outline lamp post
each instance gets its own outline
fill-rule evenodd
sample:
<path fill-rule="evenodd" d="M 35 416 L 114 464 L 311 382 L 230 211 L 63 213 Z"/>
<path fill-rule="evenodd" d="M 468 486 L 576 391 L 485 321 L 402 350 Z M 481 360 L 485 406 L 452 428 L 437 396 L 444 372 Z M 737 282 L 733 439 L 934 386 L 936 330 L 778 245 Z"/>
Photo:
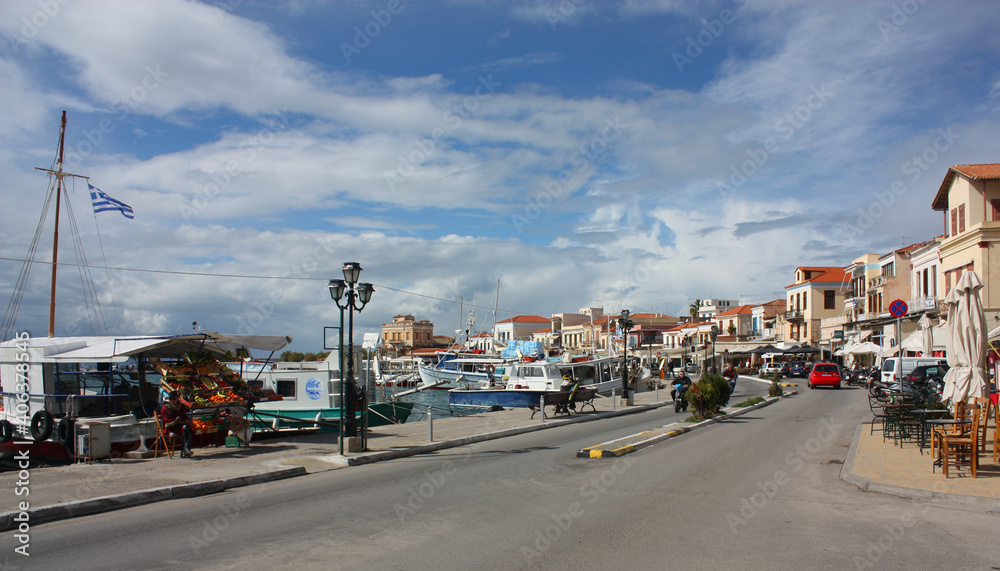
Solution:
<path fill-rule="evenodd" d="M 622 397 L 622 406 L 630 406 L 632 403 L 629 382 L 629 373 L 627 357 L 627 349 L 628 335 L 634 324 L 630 317 L 630 310 L 623 310 L 618 320 L 618 325 L 623 333 L 623 367 L 622 386 L 623 390 Z"/>
<path fill-rule="evenodd" d="M 712 350 L 712 370 L 708 372 L 713 374 L 717 373 L 717 365 L 716 360 L 717 360 L 715 348 L 717 338 L 719 330 L 717 326 L 713 325 L 711 330 Z"/>
<path fill-rule="evenodd" d="M 372 296 L 374 289 L 371 283 L 357 283 L 362 269 L 358 262 L 348 262 L 343 265 L 344 280 L 331 280 L 328 285 L 331 296 L 340 310 L 341 331 L 340 356 L 343 361 L 343 326 L 344 310 L 348 310 L 348 341 L 347 374 L 344 379 L 341 363 L 340 439 L 340 453 L 343 454 L 343 437 L 357 437 L 356 401 L 357 393 L 354 377 L 353 352 L 353 312 L 361 312 Z M 362 432 L 362 449 L 365 449 L 364 436 Z"/>

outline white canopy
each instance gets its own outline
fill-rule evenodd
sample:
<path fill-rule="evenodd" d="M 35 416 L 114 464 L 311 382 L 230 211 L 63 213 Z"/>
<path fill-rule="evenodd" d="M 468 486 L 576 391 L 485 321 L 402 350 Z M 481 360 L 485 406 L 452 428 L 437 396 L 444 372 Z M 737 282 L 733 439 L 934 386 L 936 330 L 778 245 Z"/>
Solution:
<path fill-rule="evenodd" d="M 80 337 L 38 337 L 29 339 L 29 348 L 43 361 L 92 363 L 101 362 L 123 362 L 135 355 L 145 352 L 149 357 L 179 356 L 188 351 L 201 351 L 219 355 L 229 352 L 235 353 L 241 349 L 253 349 L 275 351 L 284 347 L 291 341 L 291 337 L 273 336 L 225 335 L 212 332 L 172 336 L 140 336 L 124 337 L 102 336 Z M 18 339 L 0 343 L 0 348 L 18 348 Z"/>

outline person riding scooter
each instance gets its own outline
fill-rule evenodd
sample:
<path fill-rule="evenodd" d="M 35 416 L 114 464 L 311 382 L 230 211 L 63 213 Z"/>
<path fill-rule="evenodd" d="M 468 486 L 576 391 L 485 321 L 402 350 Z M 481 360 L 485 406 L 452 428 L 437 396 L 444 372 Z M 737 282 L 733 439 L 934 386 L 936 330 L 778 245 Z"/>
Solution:
<path fill-rule="evenodd" d="M 692 384 L 690 379 L 682 372 L 680 377 L 677 379 L 671 392 L 672 399 L 674 400 L 675 406 L 675 412 L 686 411 L 688 403 L 685 397 L 685 394 Z"/>

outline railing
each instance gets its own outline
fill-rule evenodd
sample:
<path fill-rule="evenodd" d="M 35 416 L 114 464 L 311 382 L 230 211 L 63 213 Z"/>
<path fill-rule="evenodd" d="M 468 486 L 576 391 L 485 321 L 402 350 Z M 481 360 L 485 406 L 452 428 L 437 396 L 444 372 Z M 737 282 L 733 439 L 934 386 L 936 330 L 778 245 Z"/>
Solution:
<path fill-rule="evenodd" d="M 803 313 L 800 311 L 785 311 L 785 320 L 799 320 L 803 319 Z"/>

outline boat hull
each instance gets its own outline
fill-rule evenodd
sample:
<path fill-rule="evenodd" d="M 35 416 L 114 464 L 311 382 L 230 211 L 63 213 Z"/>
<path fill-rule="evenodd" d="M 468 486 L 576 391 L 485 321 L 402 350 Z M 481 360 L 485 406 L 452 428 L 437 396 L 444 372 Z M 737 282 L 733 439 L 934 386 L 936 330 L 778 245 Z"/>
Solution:
<path fill-rule="evenodd" d="M 460 388 L 449 391 L 449 403 L 453 405 L 486 407 L 499 406 L 507 408 L 525 408 L 539 405 L 540 399 L 547 391 L 541 390 L 509 389 L 473 389 L 465 390 Z"/>
<path fill-rule="evenodd" d="M 259 415 L 253 415 L 251 426 L 256 432 L 266 432 L 274 430 L 299 430 L 314 429 L 321 433 L 339 432 L 340 408 L 298 408 L 262 407 L 258 405 L 254 408 L 254 412 L 264 413 Z M 367 417 L 367 426 L 372 427 L 406 422 L 413 408 L 413 403 L 399 402 L 371 403 Z M 268 414 L 284 417 L 276 420 Z M 317 418 L 325 424 L 320 425 L 315 422 Z M 355 416 L 361 422 L 361 412 Z"/>

